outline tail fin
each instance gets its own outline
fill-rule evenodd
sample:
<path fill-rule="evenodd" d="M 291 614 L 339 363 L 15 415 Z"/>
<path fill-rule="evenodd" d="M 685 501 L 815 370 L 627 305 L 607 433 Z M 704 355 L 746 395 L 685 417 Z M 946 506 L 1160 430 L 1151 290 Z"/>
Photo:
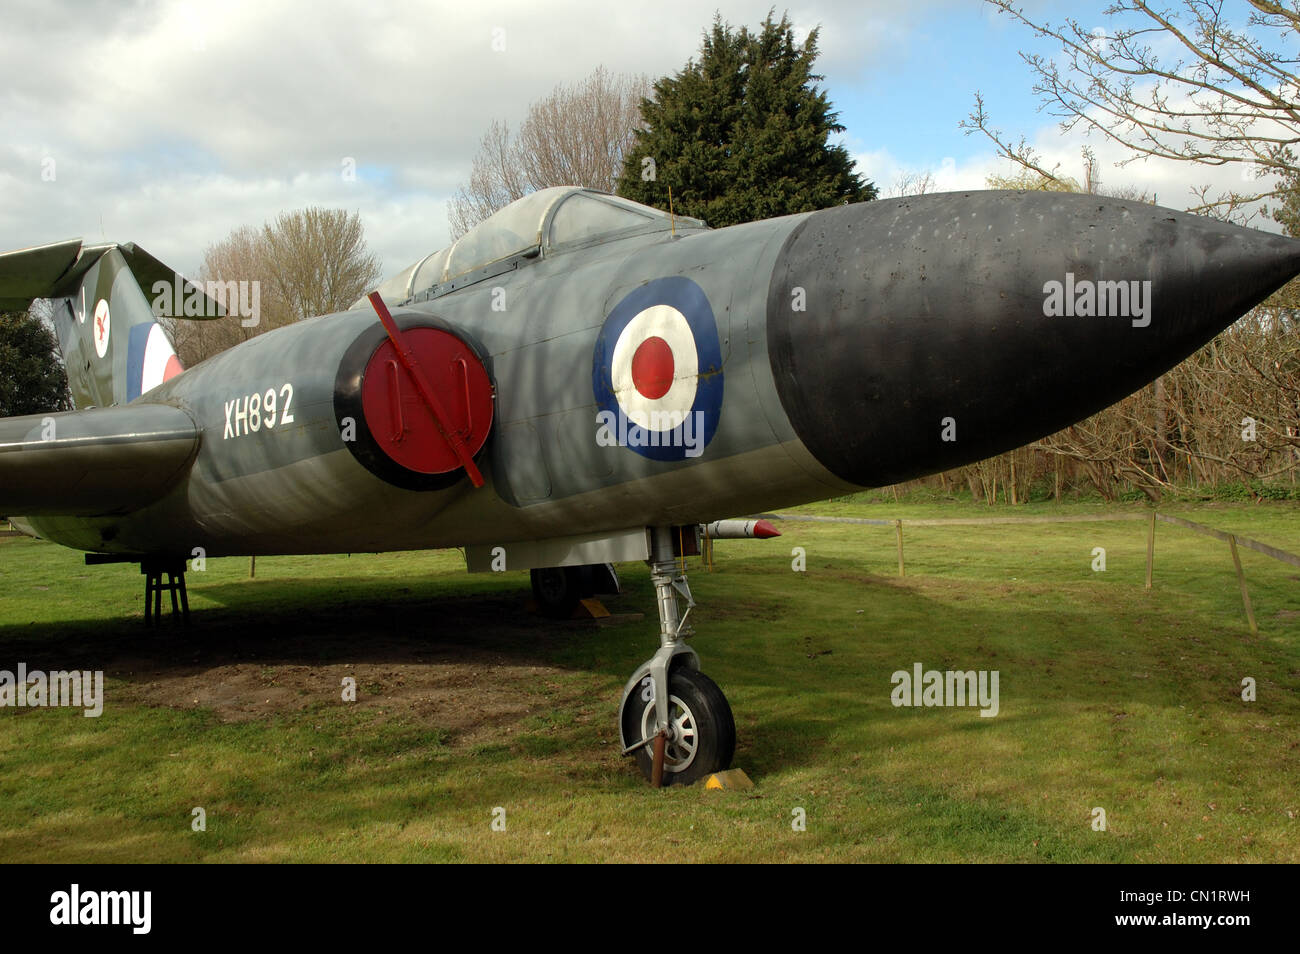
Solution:
<path fill-rule="evenodd" d="M 153 290 L 153 301 L 168 303 L 204 293 L 133 244 L 84 246 L 79 239 L 0 255 L 0 310 L 26 309 L 34 298 L 51 298 L 54 306 L 53 320 L 63 356 L 71 394 L 76 408 L 126 404 L 183 370 L 165 331 L 158 322 L 145 289 Z M 217 303 L 207 299 L 201 316 L 218 317 L 225 313 Z"/>

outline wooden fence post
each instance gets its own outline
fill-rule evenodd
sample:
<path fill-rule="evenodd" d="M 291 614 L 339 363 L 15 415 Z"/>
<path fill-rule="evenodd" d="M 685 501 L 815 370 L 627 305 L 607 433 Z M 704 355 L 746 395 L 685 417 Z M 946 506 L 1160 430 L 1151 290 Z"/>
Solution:
<path fill-rule="evenodd" d="M 901 577 L 905 575 L 902 528 L 901 520 L 896 520 L 895 524 L 897 543 L 898 566 L 899 576 Z"/>
<path fill-rule="evenodd" d="M 1258 636 L 1258 628 L 1249 595 L 1243 569 L 1239 555 L 1235 535 L 1229 534 L 1228 538 L 1246 612 L 1252 635 Z"/>
<path fill-rule="evenodd" d="M 1145 588 L 1149 590 L 1152 586 L 1153 571 L 1154 541 L 1156 518 L 1156 514 L 1154 510 L 1150 517 L 1147 546 L 1147 555 Z"/>

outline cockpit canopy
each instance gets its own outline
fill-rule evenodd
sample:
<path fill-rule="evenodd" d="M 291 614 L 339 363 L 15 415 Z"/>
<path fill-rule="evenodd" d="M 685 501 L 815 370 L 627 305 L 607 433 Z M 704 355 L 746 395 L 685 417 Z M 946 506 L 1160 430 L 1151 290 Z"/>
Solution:
<path fill-rule="evenodd" d="M 560 186 L 540 190 L 516 200 L 473 228 L 448 248 L 436 251 L 382 284 L 378 290 L 388 305 L 397 305 L 448 281 L 459 288 L 456 279 L 500 262 L 504 266 L 522 257 L 547 256 L 586 244 L 645 232 L 664 231 L 671 227 L 670 217 L 662 211 L 599 191 L 571 186 Z M 705 228 L 701 220 L 676 216 L 676 228 Z"/>

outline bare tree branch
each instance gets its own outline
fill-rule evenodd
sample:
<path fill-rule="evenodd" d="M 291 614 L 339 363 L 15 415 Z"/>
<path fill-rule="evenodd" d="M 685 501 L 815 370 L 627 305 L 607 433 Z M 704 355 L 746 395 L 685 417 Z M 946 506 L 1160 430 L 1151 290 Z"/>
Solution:
<path fill-rule="evenodd" d="M 642 75 L 611 74 L 603 67 L 571 86 L 558 86 L 549 96 L 532 104 L 515 137 L 505 122 L 492 122 L 473 161 L 469 182 L 458 190 L 449 207 L 448 218 L 453 240 L 504 206 L 530 192 L 556 185 L 578 185 L 613 193 L 622 169 L 624 153 L 631 147 L 635 131 L 641 122 L 638 105 L 650 90 L 648 78 Z"/>
<path fill-rule="evenodd" d="M 1283 178 L 1296 172 L 1292 149 L 1300 140 L 1300 80 L 1294 46 L 1300 19 L 1300 4 L 1258 0 L 1237 0 L 1234 18 L 1224 16 L 1227 0 L 1184 0 L 1171 11 L 1154 7 L 1145 0 L 1118 0 L 1103 12 L 1108 28 L 1089 28 L 1072 17 L 1057 25 L 1029 18 L 1014 0 L 985 0 L 1041 37 L 1053 39 L 1062 46 L 1059 58 L 1021 53 L 1036 78 L 1033 87 L 1065 133 L 1080 128 L 1124 147 L 1132 154 L 1118 163 L 1122 166 L 1146 157 L 1213 166 L 1243 164 L 1243 181 L 1262 184 L 1211 197 L 1207 186 L 1195 191 L 1194 211 L 1239 220 L 1263 210 L 1250 208 L 1285 193 Z M 961 127 L 990 137 L 1001 155 L 1047 178 L 1056 174 L 1043 168 L 1022 140 L 1014 146 L 990 125 L 983 101 L 977 93 L 976 108 Z M 1271 48 L 1265 38 L 1287 43 L 1289 56 Z"/>

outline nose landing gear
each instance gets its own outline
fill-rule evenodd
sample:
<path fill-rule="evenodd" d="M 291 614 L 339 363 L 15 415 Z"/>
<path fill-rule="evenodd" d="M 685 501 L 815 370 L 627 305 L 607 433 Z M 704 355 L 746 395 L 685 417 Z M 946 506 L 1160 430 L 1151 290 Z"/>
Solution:
<path fill-rule="evenodd" d="M 699 670 L 698 655 L 684 643 L 693 632 L 686 622 L 694 603 L 685 574 L 674 558 L 674 532 L 672 527 L 651 527 L 651 576 L 655 587 L 661 626 L 659 650 L 636 671 L 625 687 L 620 713 L 620 730 L 624 755 L 633 755 L 646 778 L 657 784 L 688 784 L 729 767 L 736 740 L 733 714 L 721 689 Z M 685 602 L 685 612 L 680 611 L 679 599 Z"/>

